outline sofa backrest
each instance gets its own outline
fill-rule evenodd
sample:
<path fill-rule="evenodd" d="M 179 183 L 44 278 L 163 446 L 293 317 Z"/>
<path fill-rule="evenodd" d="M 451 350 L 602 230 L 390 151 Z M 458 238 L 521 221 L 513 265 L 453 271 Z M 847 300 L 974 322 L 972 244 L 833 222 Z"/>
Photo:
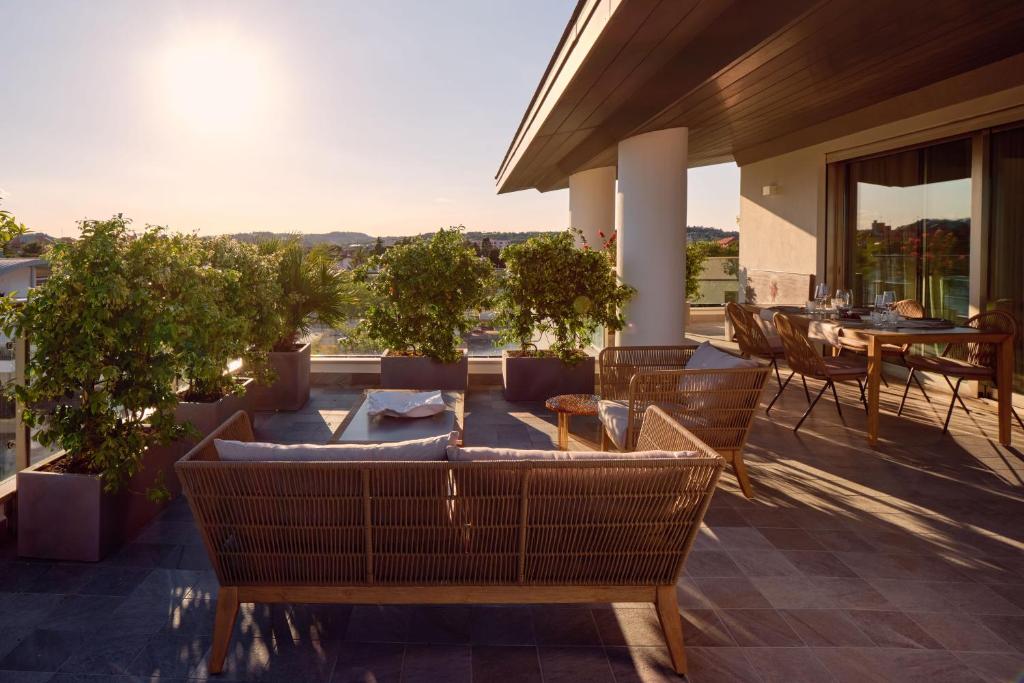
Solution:
<path fill-rule="evenodd" d="M 654 407 L 649 426 L 651 447 L 698 451 L 700 455 L 684 459 L 575 461 L 435 462 L 219 462 L 209 458 L 209 446 L 199 445 L 176 466 L 221 585 L 272 585 L 669 585 L 675 582 L 716 485 L 724 461 Z M 243 432 L 248 425 L 245 417 L 235 416 L 231 422 L 245 422 L 230 428 Z"/>

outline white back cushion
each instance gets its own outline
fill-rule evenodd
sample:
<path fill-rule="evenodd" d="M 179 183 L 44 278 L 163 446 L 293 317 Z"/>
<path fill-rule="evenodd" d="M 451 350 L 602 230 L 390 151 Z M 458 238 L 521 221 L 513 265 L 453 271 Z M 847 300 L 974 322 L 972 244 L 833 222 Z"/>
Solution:
<path fill-rule="evenodd" d="M 699 369 L 697 370 L 744 368 L 758 367 L 759 363 L 752 359 L 744 359 L 722 351 L 714 347 L 708 342 L 702 342 L 694 352 L 686 365 L 686 369 Z"/>
<path fill-rule="evenodd" d="M 482 447 L 467 447 L 449 446 L 447 450 L 448 460 L 452 462 L 503 461 L 528 460 L 551 461 L 615 460 L 632 459 L 658 459 L 694 457 L 700 454 L 694 451 L 673 452 L 665 451 L 647 451 L 624 453 L 617 452 L 579 451 L 575 452 Z"/>
<path fill-rule="evenodd" d="M 214 445 L 221 460 L 229 462 L 263 462 L 282 461 L 305 462 L 332 461 L 443 461 L 446 457 L 446 447 L 457 439 L 457 432 L 453 434 L 415 440 L 376 444 L 280 444 L 214 439 Z"/>

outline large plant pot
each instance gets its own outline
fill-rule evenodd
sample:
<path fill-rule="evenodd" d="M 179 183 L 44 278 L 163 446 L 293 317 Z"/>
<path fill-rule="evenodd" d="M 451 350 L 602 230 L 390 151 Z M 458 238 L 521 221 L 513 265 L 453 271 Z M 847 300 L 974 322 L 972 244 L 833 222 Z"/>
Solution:
<path fill-rule="evenodd" d="M 153 502 L 146 495 L 146 490 L 162 478 L 173 499 L 180 495 L 181 487 L 172 465 L 185 454 L 184 443 L 179 441 L 168 445 L 151 449 L 143 456 L 141 469 L 128 483 L 126 488 L 114 494 L 103 492 L 101 476 L 46 471 L 47 466 L 64 456 L 59 453 L 17 474 L 18 554 L 23 557 L 75 561 L 99 561 L 117 547 L 130 539 L 159 514 L 169 501 Z"/>
<path fill-rule="evenodd" d="M 380 387 L 388 389 L 449 390 L 466 390 L 468 383 L 468 356 L 464 353 L 459 361 L 451 363 L 444 363 L 428 357 L 406 356 L 394 354 L 388 350 L 381 358 Z"/>
<path fill-rule="evenodd" d="M 589 356 L 575 365 L 568 365 L 557 358 L 549 357 L 514 356 L 503 351 L 502 360 L 502 371 L 505 399 L 511 401 L 542 401 L 555 395 L 576 393 L 593 394 L 595 386 L 595 359 Z"/>
<path fill-rule="evenodd" d="M 297 411 L 304 407 L 309 400 L 310 394 L 311 345 L 307 343 L 293 351 L 276 351 L 269 354 L 270 364 L 276 372 L 277 378 L 272 384 L 266 385 L 254 383 L 249 389 L 248 394 L 251 399 L 252 409 L 258 411 Z"/>
<path fill-rule="evenodd" d="M 210 402 L 202 402 L 180 401 L 176 410 L 176 418 L 179 423 L 190 422 L 198 432 L 198 436 L 188 441 L 196 443 L 214 430 L 236 412 L 244 409 L 248 414 L 251 422 L 253 417 L 251 403 L 248 393 L 254 383 L 252 379 L 247 378 L 242 383 L 246 390 L 244 394 L 226 396 L 216 401 Z"/>

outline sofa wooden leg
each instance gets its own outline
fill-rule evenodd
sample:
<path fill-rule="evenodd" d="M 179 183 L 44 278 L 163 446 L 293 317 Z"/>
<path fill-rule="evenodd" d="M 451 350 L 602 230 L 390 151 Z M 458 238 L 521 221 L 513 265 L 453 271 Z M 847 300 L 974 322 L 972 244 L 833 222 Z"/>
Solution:
<path fill-rule="evenodd" d="M 238 598 L 238 591 L 236 587 L 220 587 L 217 599 L 213 640 L 208 665 L 208 669 L 211 674 L 220 674 L 223 670 L 226 656 L 236 618 L 239 605 Z"/>
<path fill-rule="evenodd" d="M 607 452 L 611 450 L 611 441 L 606 430 L 602 424 L 601 431 L 601 451 Z"/>
<path fill-rule="evenodd" d="M 753 490 L 741 452 L 736 451 L 731 454 L 731 463 L 733 468 L 742 492 L 747 499 L 754 499 Z"/>
<path fill-rule="evenodd" d="M 656 600 L 655 605 L 666 642 L 669 650 L 673 668 L 675 672 L 681 675 L 685 674 L 687 667 L 682 626 L 675 586 L 657 586 L 656 591 Z"/>

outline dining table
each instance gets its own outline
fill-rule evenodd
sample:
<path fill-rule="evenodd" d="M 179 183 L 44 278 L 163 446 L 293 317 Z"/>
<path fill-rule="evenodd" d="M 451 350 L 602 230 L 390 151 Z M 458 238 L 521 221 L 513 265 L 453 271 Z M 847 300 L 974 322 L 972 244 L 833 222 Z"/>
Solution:
<path fill-rule="evenodd" d="M 998 439 L 1000 444 L 1009 447 L 1012 443 L 1012 375 L 1014 364 L 1014 342 L 1012 334 L 949 324 L 938 324 L 925 320 L 906 319 L 887 326 L 882 326 L 867 320 L 828 320 L 786 308 L 779 309 L 761 308 L 762 319 L 780 309 L 806 329 L 810 338 L 826 343 L 834 348 L 838 347 L 838 338 L 845 338 L 865 345 L 867 352 L 867 429 L 869 445 L 877 445 L 879 437 L 879 400 L 883 361 L 882 345 L 900 346 L 918 344 L 980 343 L 997 345 L 998 349 L 996 365 L 996 387 L 998 394 Z"/>

